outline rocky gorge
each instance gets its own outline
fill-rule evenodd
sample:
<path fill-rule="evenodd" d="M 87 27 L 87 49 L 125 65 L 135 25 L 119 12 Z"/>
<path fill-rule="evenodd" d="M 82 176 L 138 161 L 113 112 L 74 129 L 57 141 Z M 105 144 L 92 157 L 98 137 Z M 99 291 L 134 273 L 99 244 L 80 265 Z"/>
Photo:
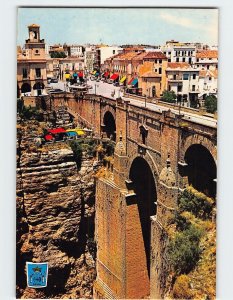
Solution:
<path fill-rule="evenodd" d="M 17 124 L 17 192 L 16 213 L 17 217 L 16 232 L 16 245 L 17 249 L 16 262 L 16 296 L 21 299 L 30 298 L 92 298 L 92 287 L 96 275 L 95 262 L 96 251 L 94 237 L 95 198 L 94 159 L 90 154 L 83 153 L 80 170 L 77 166 L 71 147 L 66 143 L 56 143 L 42 146 L 37 143 L 37 137 L 43 133 L 43 123 L 33 120 Z M 48 276 L 48 284 L 46 288 L 38 289 L 28 288 L 26 280 L 26 261 L 31 262 L 48 262 L 49 269 Z"/>

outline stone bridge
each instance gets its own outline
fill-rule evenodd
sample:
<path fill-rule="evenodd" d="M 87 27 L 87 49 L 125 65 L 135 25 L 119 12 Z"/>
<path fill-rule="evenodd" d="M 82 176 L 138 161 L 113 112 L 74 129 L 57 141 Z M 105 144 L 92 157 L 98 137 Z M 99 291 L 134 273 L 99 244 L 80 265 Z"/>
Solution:
<path fill-rule="evenodd" d="M 191 185 L 198 190 L 212 197 L 216 197 L 216 166 L 217 152 L 216 148 L 217 138 L 216 120 L 204 116 L 186 115 L 174 110 L 149 109 L 141 106 L 133 105 L 128 101 L 120 99 L 114 100 L 94 95 L 87 95 L 83 98 L 70 94 L 55 96 L 53 100 L 55 107 L 65 105 L 71 114 L 93 129 L 98 136 L 105 135 L 116 140 L 116 145 L 113 164 L 108 171 L 109 176 L 97 179 L 96 194 L 96 224 L 97 256 L 97 277 L 94 288 L 94 298 L 149 298 L 154 299 L 163 298 L 166 279 L 166 261 L 164 255 L 164 249 L 166 242 L 166 224 L 176 208 L 178 193 L 184 189 L 187 185 Z"/>

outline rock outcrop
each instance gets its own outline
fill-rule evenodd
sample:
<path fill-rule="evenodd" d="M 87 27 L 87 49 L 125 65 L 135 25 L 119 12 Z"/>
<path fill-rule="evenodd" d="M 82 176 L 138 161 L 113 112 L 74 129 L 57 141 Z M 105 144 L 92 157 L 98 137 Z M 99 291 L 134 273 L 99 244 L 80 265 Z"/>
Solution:
<path fill-rule="evenodd" d="M 81 170 L 78 170 L 73 156 L 73 152 L 67 144 L 63 143 L 40 147 L 35 142 L 42 125 L 35 121 L 30 121 L 26 123 L 18 125 L 17 158 L 17 298 L 92 298 L 92 286 L 96 275 L 95 264 L 94 221 L 94 214 L 95 190 L 93 174 L 93 158 L 83 155 Z M 36 289 L 28 288 L 26 282 L 26 261 L 37 262 L 48 262 L 49 267 L 48 286 L 42 289 Z"/>

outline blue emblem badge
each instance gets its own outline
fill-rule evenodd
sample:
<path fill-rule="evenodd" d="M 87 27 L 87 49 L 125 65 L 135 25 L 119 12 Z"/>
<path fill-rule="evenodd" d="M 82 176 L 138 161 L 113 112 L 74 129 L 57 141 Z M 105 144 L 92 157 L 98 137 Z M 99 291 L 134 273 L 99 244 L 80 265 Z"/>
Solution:
<path fill-rule="evenodd" d="M 27 276 L 27 285 L 28 287 L 37 288 L 43 288 L 47 286 L 48 268 L 48 263 L 36 263 L 26 262 Z"/>

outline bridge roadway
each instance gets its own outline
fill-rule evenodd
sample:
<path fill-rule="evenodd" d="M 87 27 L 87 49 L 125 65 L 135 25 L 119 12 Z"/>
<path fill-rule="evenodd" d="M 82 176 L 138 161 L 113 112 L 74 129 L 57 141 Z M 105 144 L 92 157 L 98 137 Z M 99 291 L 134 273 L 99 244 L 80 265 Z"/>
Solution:
<path fill-rule="evenodd" d="M 111 99 L 116 100 L 116 98 L 120 97 L 124 100 L 128 100 L 131 105 L 139 107 L 145 107 L 150 110 L 158 112 L 166 111 L 170 108 L 168 108 L 164 106 L 152 103 L 147 103 L 142 99 L 134 99 L 123 96 L 123 92 L 122 92 L 120 87 L 116 87 L 110 84 L 100 81 L 99 82 L 88 80 L 87 84 L 93 87 L 89 91 L 90 93 L 103 96 Z M 184 115 L 182 119 L 183 121 L 188 120 L 186 121 L 191 121 L 195 123 L 200 124 L 214 128 L 217 128 L 217 120 L 213 118 L 206 116 L 200 115 L 182 110 L 182 106 L 179 113 L 179 109 L 171 108 L 170 109 L 173 114 L 180 114 Z M 53 84 L 53 88 L 59 88 L 64 90 L 64 82 L 60 82 L 57 84 Z M 114 92 L 114 96 L 112 96 L 112 92 Z"/>

